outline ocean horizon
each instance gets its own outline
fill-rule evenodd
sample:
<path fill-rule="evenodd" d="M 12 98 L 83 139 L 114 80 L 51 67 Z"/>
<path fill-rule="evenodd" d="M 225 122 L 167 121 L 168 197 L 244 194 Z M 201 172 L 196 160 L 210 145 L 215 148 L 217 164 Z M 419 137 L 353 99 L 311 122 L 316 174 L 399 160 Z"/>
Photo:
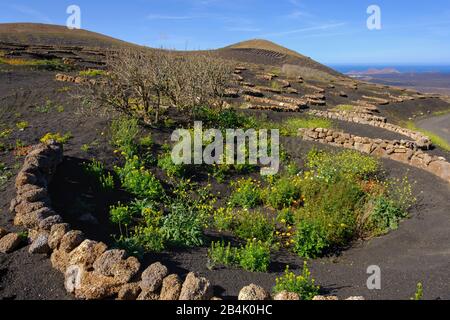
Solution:
<path fill-rule="evenodd" d="M 370 69 L 394 69 L 402 73 L 450 73 L 450 65 L 401 65 L 379 64 L 372 64 L 374 65 L 366 64 L 328 64 L 328 66 L 342 73 L 347 73 L 352 71 L 356 71 L 360 72 L 362 71 L 366 71 Z"/>

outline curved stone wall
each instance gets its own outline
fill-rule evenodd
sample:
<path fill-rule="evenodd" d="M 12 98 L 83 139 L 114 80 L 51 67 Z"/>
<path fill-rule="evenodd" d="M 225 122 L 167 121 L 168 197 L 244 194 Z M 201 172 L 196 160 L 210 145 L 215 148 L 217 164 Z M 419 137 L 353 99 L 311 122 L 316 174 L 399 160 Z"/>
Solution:
<path fill-rule="evenodd" d="M 53 267 L 64 274 L 64 284 L 67 291 L 79 299 L 94 300 L 110 298 L 116 298 L 120 300 L 222 300 L 213 296 L 213 285 L 206 279 L 198 276 L 191 271 L 183 281 L 177 274 L 170 274 L 167 267 L 158 262 L 151 265 L 144 270 L 137 258 L 127 256 L 124 250 L 111 249 L 104 243 L 86 239 L 82 231 L 72 229 L 52 208 L 48 190 L 49 184 L 57 167 L 63 160 L 63 145 L 53 142 L 34 146 L 26 158 L 15 183 L 17 196 L 11 202 L 10 211 L 15 214 L 14 224 L 28 228 L 30 242 L 29 253 L 34 254 L 45 254 L 49 256 Z M 273 296 L 262 287 L 252 284 L 240 290 L 238 300 L 299 300 L 299 295 L 285 291 Z M 328 297 L 318 296 L 313 300 L 338 300 L 335 296 Z M 351 297 L 347 300 L 362 300 L 364 297 Z"/>
<path fill-rule="evenodd" d="M 402 141 L 393 141 L 378 139 L 374 139 L 357 136 L 331 129 L 316 128 L 314 129 L 299 129 L 299 135 L 305 140 L 310 141 L 314 141 L 335 146 L 351 149 L 379 157 L 387 158 L 413 166 L 427 171 L 449 182 L 450 182 L 450 165 L 445 158 L 430 155 L 418 149 L 418 145 L 414 142 Z"/>
<path fill-rule="evenodd" d="M 397 133 L 401 135 L 409 137 L 415 141 L 417 146 L 422 149 L 427 150 L 431 149 L 432 143 L 430 138 L 418 132 L 403 128 L 399 126 L 393 124 L 387 123 L 386 118 L 378 116 L 367 114 L 344 111 L 340 111 L 336 112 L 315 110 L 310 110 L 308 113 L 315 116 L 361 124 L 369 125 L 375 127 L 381 128 L 389 131 Z"/>

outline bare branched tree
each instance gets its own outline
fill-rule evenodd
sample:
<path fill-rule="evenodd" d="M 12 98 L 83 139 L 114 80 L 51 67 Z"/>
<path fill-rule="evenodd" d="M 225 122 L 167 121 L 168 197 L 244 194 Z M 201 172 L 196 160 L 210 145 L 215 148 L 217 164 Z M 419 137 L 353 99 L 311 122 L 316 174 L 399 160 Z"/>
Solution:
<path fill-rule="evenodd" d="M 221 107 L 225 91 L 230 82 L 233 68 L 230 63 L 204 55 L 182 55 L 178 53 L 159 50 L 150 51 L 124 50 L 108 57 L 107 61 L 108 71 L 102 79 L 86 83 L 88 95 L 101 105 L 114 108 L 132 116 L 137 117 L 149 125 L 159 123 L 162 106 L 174 107 L 182 111 L 191 113 L 196 106 Z"/>

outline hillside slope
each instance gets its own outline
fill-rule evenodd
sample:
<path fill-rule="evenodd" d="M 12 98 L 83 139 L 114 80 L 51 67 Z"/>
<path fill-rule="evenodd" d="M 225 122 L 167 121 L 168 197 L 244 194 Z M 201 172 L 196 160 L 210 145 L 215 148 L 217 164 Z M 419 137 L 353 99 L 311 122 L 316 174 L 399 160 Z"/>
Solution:
<path fill-rule="evenodd" d="M 334 70 L 315 61 L 309 57 L 303 55 L 295 51 L 288 49 L 270 41 L 261 39 L 255 39 L 231 45 L 221 49 L 216 50 L 221 56 L 258 64 L 264 64 L 278 66 L 289 65 L 293 65 L 298 67 L 317 70 L 333 76 L 342 76 L 341 74 Z"/>
<path fill-rule="evenodd" d="M 109 47 L 128 46 L 133 46 L 133 44 L 97 33 L 85 30 L 71 30 L 64 26 L 29 23 L 8 23 L 6 24 L 0 24 L 0 41 L 5 42 L 38 45 L 65 46 Z"/>

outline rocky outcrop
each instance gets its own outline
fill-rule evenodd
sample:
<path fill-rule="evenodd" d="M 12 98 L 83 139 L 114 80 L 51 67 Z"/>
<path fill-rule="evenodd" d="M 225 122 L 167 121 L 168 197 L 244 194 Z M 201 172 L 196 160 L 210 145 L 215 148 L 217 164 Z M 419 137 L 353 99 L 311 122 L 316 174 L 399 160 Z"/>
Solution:
<path fill-rule="evenodd" d="M 415 142 L 400 140 L 402 141 L 394 141 L 378 139 L 374 139 L 357 136 L 331 129 L 316 128 L 314 129 L 299 129 L 299 134 L 304 140 L 315 141 L 325 144 L 352 149 L 375 156 L 389 159 L 407 164 L 427 171 L 443 179 L 450 183 L 450 163 L 444 158 L 430 155 L 419 149 L 419 145 Z"/>

